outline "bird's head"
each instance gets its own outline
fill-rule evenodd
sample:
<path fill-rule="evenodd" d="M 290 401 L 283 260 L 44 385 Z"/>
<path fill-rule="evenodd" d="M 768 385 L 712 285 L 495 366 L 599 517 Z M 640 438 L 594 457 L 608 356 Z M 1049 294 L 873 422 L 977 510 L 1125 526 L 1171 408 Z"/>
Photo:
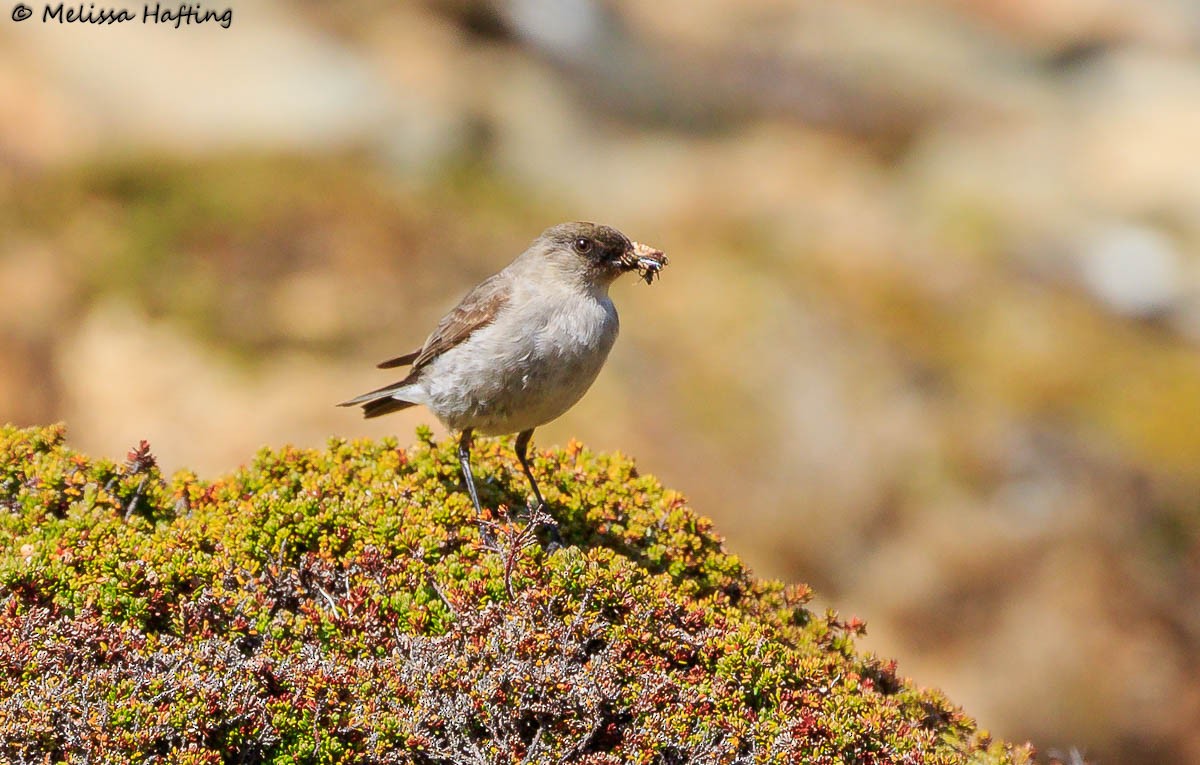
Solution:
<path fill-rule="evenodd" d="M 637 271 L 648 284 L 667 263 L 667 259 L 661 251 L 632 241 L 619 231 L 611 227 L 587 222 L 570 222 L 556 225 L 543 232 L 536 243 L 542 255 L 564 271 L 578 275 L 590 283 L 605 287 L 622 274 L 631 271 Z"/>

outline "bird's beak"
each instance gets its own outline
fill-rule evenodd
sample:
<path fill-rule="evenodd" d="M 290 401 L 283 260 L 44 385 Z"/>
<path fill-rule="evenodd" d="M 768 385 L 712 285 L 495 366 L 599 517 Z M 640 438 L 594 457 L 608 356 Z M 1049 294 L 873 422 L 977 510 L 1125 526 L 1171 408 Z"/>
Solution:
<path fill-rule="evenodd" d="M 654 278 L 668 263 L 668 259 L 662 251 L 638 242 L 633 242 L 631 247 L 623 253 L 620 264 L 625 271 L 637 271 L 639 275 L 647 284 L 651 284 Z"/>

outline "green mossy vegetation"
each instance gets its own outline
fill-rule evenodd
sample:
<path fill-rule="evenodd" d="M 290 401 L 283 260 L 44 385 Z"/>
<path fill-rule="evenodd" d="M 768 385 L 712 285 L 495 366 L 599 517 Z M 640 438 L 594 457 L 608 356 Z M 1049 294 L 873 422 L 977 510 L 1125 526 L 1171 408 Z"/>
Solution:
<path fill-rule="evenodd" d="M 509 518 L 504 508 L 524 508 L 526 485 L 506 440 L 481 441 L 476 454 L 482 499 L 497 514 L 481 525 L 460 485 L 453 443 L 421 431 L 417 445 L 404 450 L 393 441 L 330 441 L 326 450 L 262 450 L 248 467 L 211 482 L 184 471 L 165 480 L 144 444 L 122 464 L 88 458 L 65 447 L 63 427 L 0 429 L 0 758 L 7 762 L 322 763 L 1021 763 L 1033 760 L 1030 750 L 993 741 L 945 698 L 897 676 L 895 664 L 855 651 L 860 622 L 808 609 L 808 588 L 756 580 L 687 503 L 620 455 L 595 454 L 577 444 L 536 454 L 535 468 L 565 545 L 550 551 L 521 518 Z"/>

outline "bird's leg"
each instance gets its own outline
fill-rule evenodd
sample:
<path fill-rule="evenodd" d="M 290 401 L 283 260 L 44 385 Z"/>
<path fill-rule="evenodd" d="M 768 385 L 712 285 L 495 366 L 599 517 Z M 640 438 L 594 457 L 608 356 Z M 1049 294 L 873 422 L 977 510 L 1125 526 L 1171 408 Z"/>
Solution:
<path fill-rule="evenodd" d="M 537 503 L 530 520 L 536 524 L 535 529 L 538 525 L 547 527 L 549 534 L 549 550 L 561 547 L 563 543 L 555 521 L 552 516 L 545 512 L 545 503 L 541 495 L 527 458 L 528 446 L 533 433 L 533 429 L 529 429 L 518 434 L 515 445 L 515 451 L 525 474 L 531 485 Z"/>
<path fill-rule="evenodd" d="M 545 504 L 531 470 L 527 457 L 527 449 L 533 433 L 533 428 L 519 433 L 516 440 L 515 447 L 516 454 L 525 474 L 528 478 L 539 507 L 543 507 Z"/>
<path fill-rule="evenodd" d="M 472 428 L 465 428 L 462 433 L 458 446 L 458 455 L 462 472 L 463 478 L 478 515 L 482 517 L 483 513 L 474 483 L 470 463 L 470 450 L 472 442 Z"/>

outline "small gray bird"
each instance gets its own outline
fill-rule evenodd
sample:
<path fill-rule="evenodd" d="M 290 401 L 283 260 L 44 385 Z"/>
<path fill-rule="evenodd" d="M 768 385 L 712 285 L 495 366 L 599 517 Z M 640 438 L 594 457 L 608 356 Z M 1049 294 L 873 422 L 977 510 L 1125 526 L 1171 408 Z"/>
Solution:
<path fill-rule="evenodd" d="M 584 395 L 599 373 L 619 332 L 618 314 L 608 293 L 609 285 L 624 272 L 637 271 L 648 285 L 668 261 L 661 251 L 631 241 L 613 227 L 573 221 L 548 228 L 515 261 L 474 288 L 441 321 L 419 349 L 379 364 L 380 369 L 412 365 L 409 374 L 401 381 L 355 397 L 339 406 L 361 405 L 368 419 L 420 404 L 429 408 L 447 428 L 462 431 L 457 450 L 463 477 L 477 512 L 482 513 L 470 466 L 472 434 L 495 435 L 518 433 L 514 449 L 540 507 L 544 503 L 526 457 L 534 429 L 562 415 Z"/>

